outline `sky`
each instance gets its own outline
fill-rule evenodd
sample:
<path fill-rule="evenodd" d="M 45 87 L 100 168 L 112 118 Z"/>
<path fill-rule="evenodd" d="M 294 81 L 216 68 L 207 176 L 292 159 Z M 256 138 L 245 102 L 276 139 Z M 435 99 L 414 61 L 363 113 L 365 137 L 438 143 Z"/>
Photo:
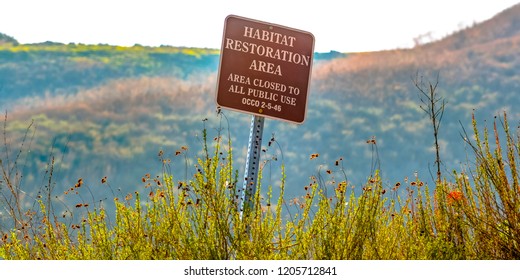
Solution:
<path fill-rule="evenodd" d="M 182 0 L 178 1 L 154 0 L 1 0 L 0 9 L 0 32 L 13 37 L 21 43 L 34 43 L 48 41 L 66 43 L 103 44 L 130 46 L 137 44 L 152 46 L 166 45 L 182 47 L 221 48 L 225 16 L 231 14 L 311 32 L 315 38 L 315 51 L 320 52 L 338 51 L 346 52 L 375 51 L 379 50 L 414 47 L 414 38 L 427 34 L 424 38 L 440 39 L 460 29 L 488 19 L 500 12 L 520 2 L 520 0 L 376 0 L 350 0 L 340 1 L 320 0 L 316 1 L 300 0 L 262 0 L 258 1 L 236 0 Z"/>

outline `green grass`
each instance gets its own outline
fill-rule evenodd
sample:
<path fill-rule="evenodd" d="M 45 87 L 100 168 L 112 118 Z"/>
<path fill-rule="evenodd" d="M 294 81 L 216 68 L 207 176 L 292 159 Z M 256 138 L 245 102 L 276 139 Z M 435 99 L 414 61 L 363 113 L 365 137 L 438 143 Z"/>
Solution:
<path fill-rule="evenodd" d="M 195 174 L 192 178 L 182 179 L 175 177 L 175 171 L 184 174 L 184 170 L 173 170 L 163 153 L 158 154 L 164 164 L 160 176 L 144 175 L 142 191 L 113 197 L 116 212 L 111 215 L 99 204 L 79 203 L 69 213 L 76 219 L 66 219 L 53 211 L 50 195 L 37 197 L 37 206 L 26 208 L 22 198 L 23 193 L 17 184 L 20 180 L 15 161 L 20 154 L 0 162 L 2 174 L 2 204 L 9 212 L 14 228 L 1 232 L 0 243 L 0 258 L 7 259 L 223 259 L 372 259 L 520 259 L 520 187 L 518 181 L 519 137 L 510 132 L 505 113 L 501 122 L 495 120 L 492 132 L 478 130 L 477 121 L 473 119 L 473 136 L 466 135 L 466 144 L 475 155 L 465 170 L 453 171 L 453 175 L 438 182 L 436 186 L 430 186 L 419 177 L 389 185 L 385 184 L 377 171 L 361 186 L 353 186 L 346 178 L 338 180 L 343 172 L 340 159 L 328 173 L 335 174 L 335 180 L 325 181 L 320 177 L 313 176 L 302 197 L 286 198 L 284 192 L 286 187 L 284 179 L 280 185 L 258 187 L 267 191 L 263 196 L 259 191 L 254 197 L 254 207 L 241 218 L 239 213 L 236 186 L 242 183 L 234 166 L 232 144 L 221 134 L 210 140 L 205 128 L 203 132 L 203 148 L 195 162 Z M 72 196 L 84 187 L 79 179 L 68 195 Z M 176 154 L 188 157 L 184 146 Z M 102 178 L 102 183 L 110 189 L 107 178 Z M 281 194 L 275 199 L 271 195 L 274 191 Z M 281 167 L 282 179 L 287 175 Z"/>

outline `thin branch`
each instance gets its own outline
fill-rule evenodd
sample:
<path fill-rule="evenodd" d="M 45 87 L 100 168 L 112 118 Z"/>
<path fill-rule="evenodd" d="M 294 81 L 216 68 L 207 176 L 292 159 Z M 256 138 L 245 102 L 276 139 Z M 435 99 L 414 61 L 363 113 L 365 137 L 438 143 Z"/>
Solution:
<path fill-rule="evenodd" d="M 446 103 L 443 97 L 438 97 L 436 92 L 439 82 L 439 73 L 437 73 L 436 79 L 434 83 L 428 82 L 428 86 L 426 88 L 422 75 L 419 80 L 419 75 L 420 74 L 416 73 L 415 79 L 412 79 L 415 86 L 420 92 L 419 97 L 420 102 L 423 104 L 419 106 L 428 116 L 432 123 L 435 145 L 436 154 L 437 176 L 437 182 L 441 182 L 441 167 L 440 169 L 441 162 L 440 157 L 439 132 L 440 125 L 443 117 Z"/>

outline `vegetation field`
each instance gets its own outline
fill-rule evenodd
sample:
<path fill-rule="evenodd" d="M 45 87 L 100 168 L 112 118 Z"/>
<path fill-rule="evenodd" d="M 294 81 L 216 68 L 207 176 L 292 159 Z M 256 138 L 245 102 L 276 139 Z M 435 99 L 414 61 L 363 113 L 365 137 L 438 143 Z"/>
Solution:
<path fill-rule="evenodd" d="M 225 132 L 210 136 L 205 128 L 202 132 L 203 149 L 195 164 L 196 174 L 190 178 L 183 178 L 184 171 L 170 168 L 171 160 L 161 152 L 157 155 L 163 164 L 161 176 L 146 174 L 142 177 L 142 189 L 133 193 L 122 193 L 112 189 L 109 178 L 100 178 L 101 185 L 112 192 L 109 203 L 115 204 L 115 215 L 111 217 L 102 204 L 82 195 L 93 191 L 80 179 L 63 194 L 66 198 L 79 196 L 81 202 L 70 206 L 62 213 L 55 213 L 51 197 L 55 195 L 50 189 L 41 192 L 32 206 L 25 203 L 23 190 L 18 187 L 24 176 L 19 171 L 19 162 L 26 152 L 22 143 L 18 152 L 7 154 L 7 142 L 2 162 L 2 183 L 10 192 L 3 192 L 2 203 L 12 219 L 13 228 L 1 232 L 0 257 L 6 259 L 281 259 L 518 259 L 520 255 L 520 189 L 517 163 L 520 155 L 518 131 L 511 131 L 505 113 L 502 118 L 495 120 L 491 128 L 480 131 L 474 119 L 473 133 L 465 138 L 475 156 L 467 170 L 454 171 L 454 181 L 439 176 L 435 185 L 428 185 L 417 176 L 391 185 L 385 185 L 376 169 L 364 185 L 356 187 L 350 184 L 343 169 L 343 159 L 339 158 L 331 169 L 311 178 L 309 184 L 304 187 L 305 196 L 288 198 L 284 193 L 286 186 L 283 179 L 279 185 L 263 186 L 269 190 L 265 196 L 258 192 L 252 199 L 254 205 L 239 212 L 240 194 L 238 173 L 235 169 L 230 141 Z M 187 147 L 180 147 L 176 156 L 186 157 Z M 270 197 L 273 189 L 279 190 L 281 194 L 276 200 Z M 48 171 L 51 186 L 53 167 L 51 163 Z M 276 146 L 276 139 L 271 139 L 268 146 Z M 360 188 L 361 195 L 356 195 L 354 188 Z M 283 164 L 280 171 L 285 179 Z M 370 145 L 378 145 L 374 140 Z"/>

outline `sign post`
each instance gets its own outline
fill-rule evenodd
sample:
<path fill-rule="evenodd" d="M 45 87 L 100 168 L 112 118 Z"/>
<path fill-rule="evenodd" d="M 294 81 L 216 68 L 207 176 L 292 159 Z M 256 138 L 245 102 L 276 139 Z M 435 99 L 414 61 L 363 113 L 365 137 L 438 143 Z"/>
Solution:
<path fill-rule="evenodd" d="M 262 137 L 265 117 L 253 116 L 251 122 L 247 156 L 244 174 L 244 183 L 241 192 L 236 192 L 240 194 L 239 207 L 241 218 L 244 212 L 253 209 L 254 204 L 253 203 L 256 190 L 258 175 L 261 150 Z"/>
<path fill-rule="evenodd" d="M 218 77 L 216 100 L 217 106 L 253 115 L 248 149 L 243 188 L 236 191 L 241 199 L 239 203 L 241 213 L 254 205 L 252 199 L 256 191 L 256 186 L 259 169 L 259 162 L 264 121 L 264 117 L 276 119 L 298 124 L 303 123 L 305 119 L 314 48 L 314 37 L 311 33 L 291 28 L 232 15 L 228 15 L 225 20 Z"/>

